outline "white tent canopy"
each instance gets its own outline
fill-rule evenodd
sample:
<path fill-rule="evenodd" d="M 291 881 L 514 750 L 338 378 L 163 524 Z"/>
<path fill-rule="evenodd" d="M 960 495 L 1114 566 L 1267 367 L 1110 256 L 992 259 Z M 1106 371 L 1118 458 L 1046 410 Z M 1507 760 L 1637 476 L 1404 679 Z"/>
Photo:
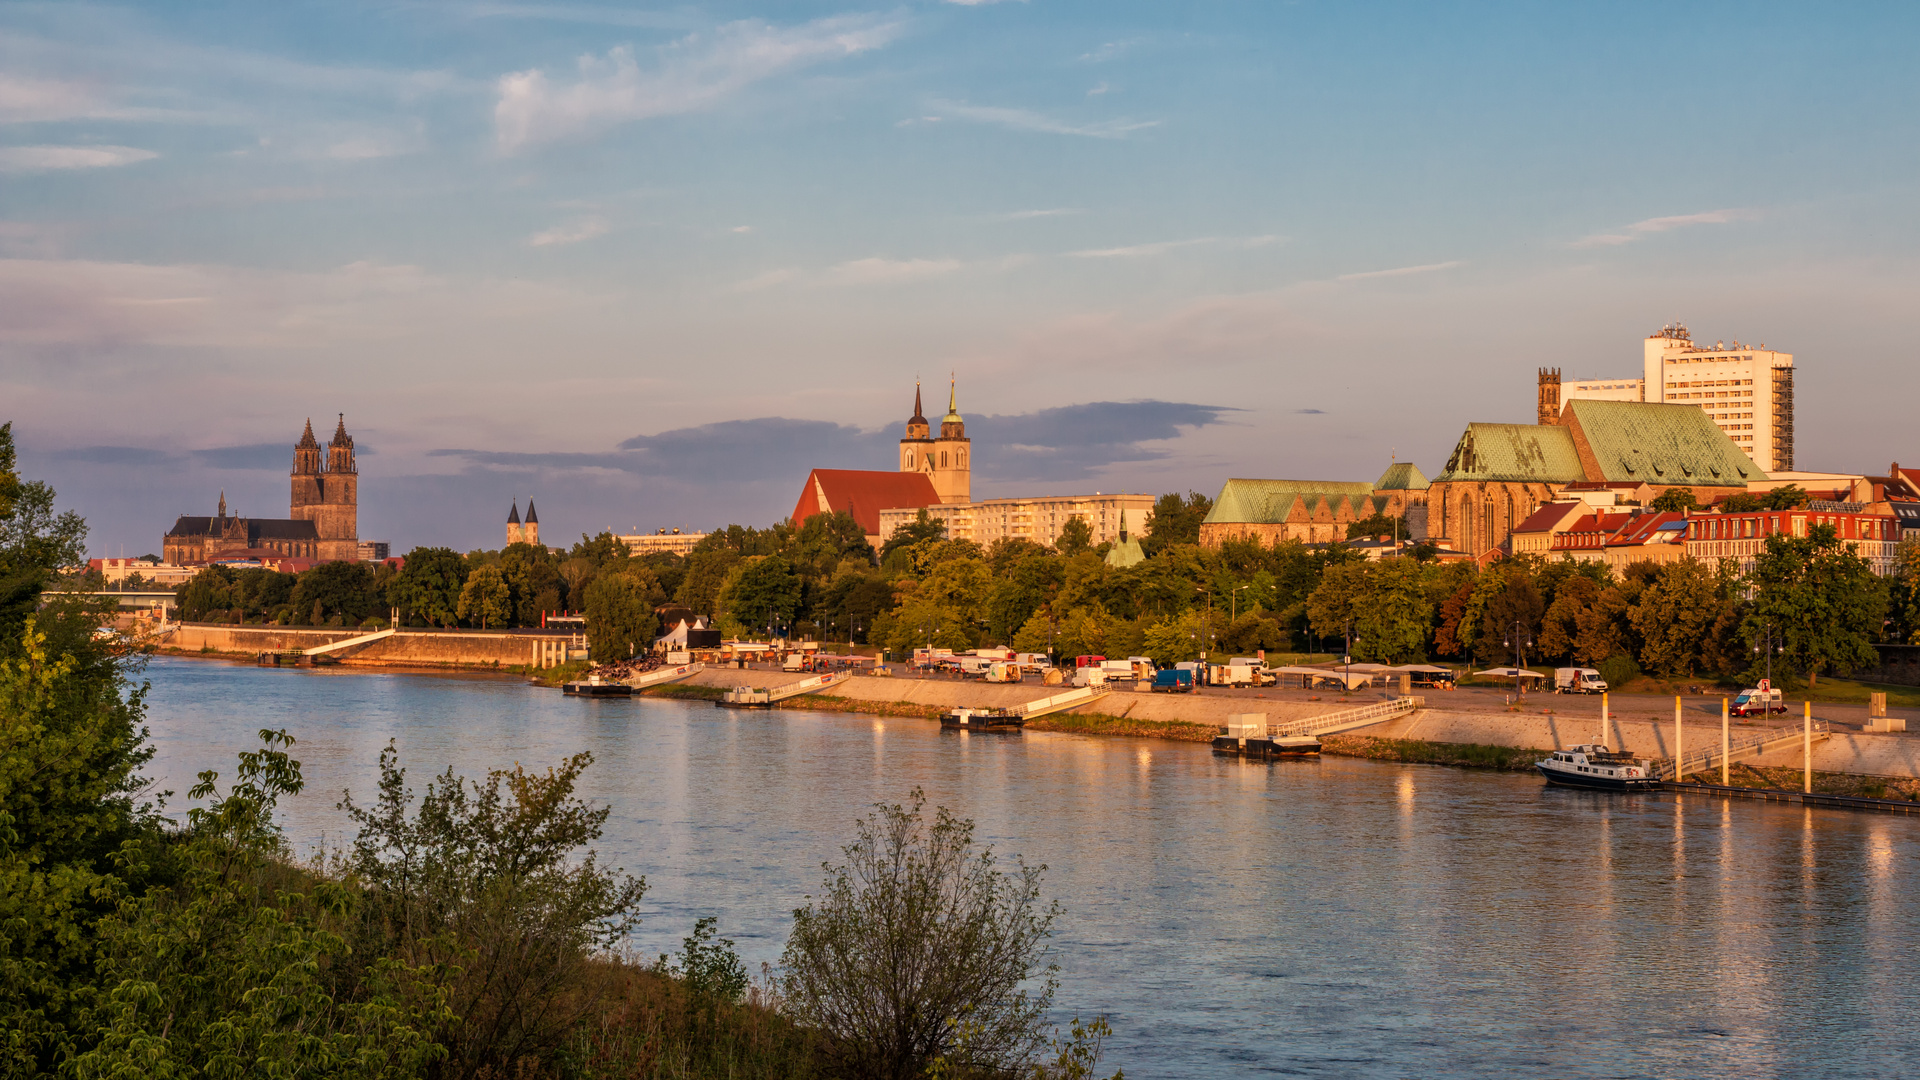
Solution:
<path fill-rule="evenodd" d="M 1502 678 L 1511 678 L 1543 680 L 1548 676 L 1538 672 L 1510 667 L 1488 669 L 1473 673 L 1478 676 L 1490 676 Z"/>

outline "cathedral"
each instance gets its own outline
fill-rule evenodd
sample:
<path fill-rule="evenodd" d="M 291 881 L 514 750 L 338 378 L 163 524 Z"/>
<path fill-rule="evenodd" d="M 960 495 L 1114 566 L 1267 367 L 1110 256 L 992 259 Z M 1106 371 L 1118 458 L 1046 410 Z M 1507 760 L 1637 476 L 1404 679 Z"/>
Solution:
<path fill-rule="evenodd" d="M 506 536 L 506 545 L 510 546 L 519 543 L 539 545 L 539 526 L 536 509 L 530 497 L 527 513 L 523 524 L 518 512 L 516 499 L 507 519 Z"/>
<path fill-rule="evenodd" d="M 273 558 L 299 558 L 317 561 L 354 561 L 360 556 L 357 534 L 357 468 L 352 437 L 345 431 L 343 413 L 324 454 L 308 419 L 303 436 L 294 448 L 289 519 L 263 519 L 229 516 L 223 492 L 216 517 L 182 516 L 163 538 L 164 560 L 175 565 L 201 564 L 220 559 Z"/>

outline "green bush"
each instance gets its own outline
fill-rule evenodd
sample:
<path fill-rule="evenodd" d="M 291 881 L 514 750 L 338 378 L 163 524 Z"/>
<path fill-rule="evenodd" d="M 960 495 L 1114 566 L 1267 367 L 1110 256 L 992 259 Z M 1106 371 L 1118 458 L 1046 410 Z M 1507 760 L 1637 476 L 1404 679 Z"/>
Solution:
<path fill-rule="evenodd" d="M 1642 673 L 1638 663 L 1630 656 L 1617 654 L 1607 658 L 1596 667 L 1611 690 L 1621 690 Z"/>

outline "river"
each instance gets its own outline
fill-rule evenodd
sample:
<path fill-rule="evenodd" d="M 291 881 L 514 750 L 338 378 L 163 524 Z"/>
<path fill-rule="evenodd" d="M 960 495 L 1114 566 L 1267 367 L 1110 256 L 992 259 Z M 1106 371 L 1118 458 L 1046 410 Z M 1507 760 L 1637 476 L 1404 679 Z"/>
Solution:
<path fill-rule="evenodd" d="M 1663 794 L 1609 795 L 1546 788 L 1536 777 L 1342 759 L 1258 764 L 1215 756 L 1203 745 L 1045 733 L 951 734 L 926 721 L 804 711 L 741 712 L 670 700 L 575 700 L 507 678 L 263 669 L 210 661 L 158 659 L 149 667 L 155 778 L 181 802 L 200 768 L 232 776 L 233 756 L 264 726 L 293 732 L 309 789 L 283 805 L 288 835 L 301 850 L 342 840 L 341 789 L 372 798 L 380 749 L 395 739 L 416 790 L 448 764 L 469 777 L 516 763 L 541 768 L 583 748 L 595 754 L 582 793 L 612 806 L 601 858 L 647 877 L 638 951 L 673 951 L 698 917 L 712 914 L 752 967 L 777 959 L 791 916 L 867 806 L 924 788 L 929 801 L 971 818 L 1000 855 L 1047 864 L 1045 891 L 1065 906 L 1055 943 L 1061 1017 L 1107 1015 L 1116 1031 L 1106 1063 L 1138 1079 L 1271 1073 L 1322 1076 L 1902 1076 L 1919 1047 L 1920 820 Z"/>

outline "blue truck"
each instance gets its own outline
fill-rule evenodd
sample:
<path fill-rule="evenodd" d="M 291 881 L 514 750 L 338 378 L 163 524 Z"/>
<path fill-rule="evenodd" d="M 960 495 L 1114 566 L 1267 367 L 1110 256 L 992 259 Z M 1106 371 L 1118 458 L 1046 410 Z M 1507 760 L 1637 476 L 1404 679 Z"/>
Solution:
<path fill-rule="evenodd" d="M 1170 668 L 1156 671 L 1150 688 L 1152 692 L 1194 693 L 1194 672 L 1189 669 Z"/>

